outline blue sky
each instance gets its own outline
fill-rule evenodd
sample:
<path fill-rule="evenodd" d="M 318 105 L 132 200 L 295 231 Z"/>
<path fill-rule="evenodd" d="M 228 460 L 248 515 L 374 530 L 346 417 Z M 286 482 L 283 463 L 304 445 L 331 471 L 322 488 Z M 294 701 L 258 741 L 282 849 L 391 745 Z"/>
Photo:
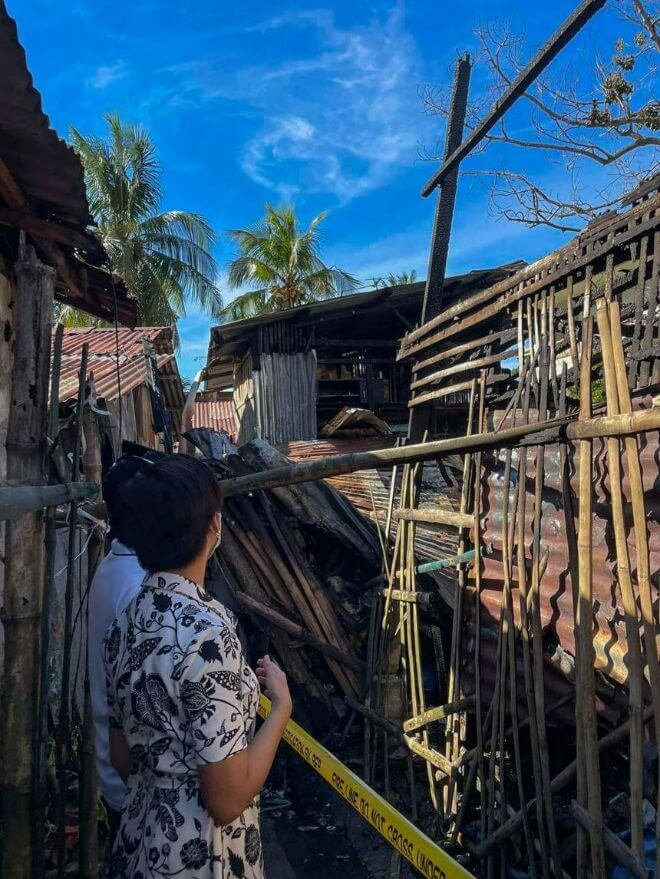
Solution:
<path fill-rule="evenodd" d="M 530 4 L 521 0 L 474 0 L 469 4 L 417 0 L 406 3 L 338 0 L 332 3 L 198 2 L 71 0 L 66 5 L 48 0 L 7 0 L 51 124 L 65 137 L 72 124 L 84 132 L 103 133 L 102 113 L 116 109 L 125 120 L 146 124 L 155 139 L 164 168 L 165 206 L 203 212 L 220 235 L 216 256 L 222 269 L 233 253 L 223 230 L 249 225 L 259 218 L 266 201 L 294 200 L 303 222 L 325 208 L 324 259 L 363 279 L 414 268 L 424 278 L 434 201 L 420 198 L 419 189 L 433 168 L 420 159 L 420 144 L 432 145 L 443 132 L 438 118 L 424 115 L 418 90 L 426 83 L 448 83 L 458 53 L 476 50 L 472 27 L 488 18 L 508 17 L 513 29 L 524 29 L 534 50 L 574 7 L 574 0 Z M 457 272 L 522 258 L 532 260 L 566 239 L 558 232 L 526 229 L 489 216 L 482 184 L 466 177 L 460 185 L 449 270 Z M 209 319 L 192 308 L 180 324 L 182 374 L 191 377 L 203 363 L 207 349 Z M 489 153 L 470 160 L 472 169 L 496 163 L 531 170 L 550 187 L 558 171 L 542 154 L 524 155 L 493 145 Z M 597 40 L 609 56 L 612 33 L 612 12 L 600 12 L 574 44 L 577 66 Z M 484 71 L 476 67 L 471 88 L 477 90 Z M 512 121 L 523 129 L 526 121 L 521 114 Z"/>

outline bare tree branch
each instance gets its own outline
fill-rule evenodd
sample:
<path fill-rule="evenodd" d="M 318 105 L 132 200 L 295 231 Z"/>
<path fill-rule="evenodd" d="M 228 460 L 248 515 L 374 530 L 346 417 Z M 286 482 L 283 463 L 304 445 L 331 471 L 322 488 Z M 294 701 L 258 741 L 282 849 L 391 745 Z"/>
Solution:
<path fill-rule="evenodd" d="M 659 19 L 652 16 L 643 0 L 620 0 L 612 6 L 619 19 L 621 36 L 607 54 L 607 47 L 595 47 L 590 64 L 581 58 L 578 72 L 572 69 L 569 58 L 563 69 L 544 75 L 524 96 L 529 107 L 529 123 L 520 122 L 520 108 L 488 134 L 472 155 L 476 157 L 494 145 L 510 147 L 524 153 L 545 153 L 553 164 L 562 167 L 566 173 L 561 176 L 561 191 L 551 192 L 531 174 L 502 170 L 477 172 L 480 177 L 490 180 L 490 209 L 501 217 L 533 226 L 545 225 L 565 231 L 576 231 L 584 221 L 617 204 L 624 192 L 638 184 L 643 178 L 657 172 L 660 164 L 660 104 L 654 92 L 660 46 Z M 490 21 L 476 29 L 481 58 L 490 76 L 486 87 L 469 103 L 465 128 L 471 132 L 480 122 L 487 110 L 518 75 L 531 51 L 520 34 L 512 33 L 504 22 Z M 450 88 L 427 86 L 420 91 L 425 113 L 446 117 L 449 109 Z M 608 171 L 600 190 L 592 174 L 581 174 L 590 164 Z M 431 149 L 419 148 L 424 159 L 440 159 L 441 142 Z"/>

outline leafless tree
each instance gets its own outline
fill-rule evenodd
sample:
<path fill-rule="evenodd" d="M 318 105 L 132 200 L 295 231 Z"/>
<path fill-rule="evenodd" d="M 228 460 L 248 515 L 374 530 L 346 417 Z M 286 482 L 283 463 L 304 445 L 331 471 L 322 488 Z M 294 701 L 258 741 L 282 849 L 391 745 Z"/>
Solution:
<path fill-rule="evenodd" d="M 487 179 L 491 211 L 507 219 L 530 227 L 547 226 L 564 231 L 577 231 L 589 220 L 619 203 L 623 194 L 660 169 L 660 102 L 657 96 L 657 67 L 660 50 L 660 16 L 652 0 L 615 0 L 604 14 L 617 14 L 620 34 L 607 61 L 596 46 L 591 61 L 581 58 L 578 71 L 569 46 L 545 77 L 539 78 L 524 96 L 527 116 L 521 119 L 521 107 L 508 114 L 480 145 L 477 152 L 485 152 L 492 143 L 508 144 L 509 167 L 466 171 Z M 472 130 L 521 70 L 532 53 L 521 34 L 513 33 L 504 22 L 488 22 L 475 30 L 479 46 L 477 61 L 484 64 L 488 73 L 485 86 L 468 107 L 466 128 Z M 421 92 L 426 113 L 448 116 L 450 87 L 426 85 Z M 562 174 L 545 175 L 525 170 L 525 153 L 540 151 Z M 422 149 L 424 159 L 439 160 L 440 149 Z M 589 166 L 603 169 L 594 186 Z"/>

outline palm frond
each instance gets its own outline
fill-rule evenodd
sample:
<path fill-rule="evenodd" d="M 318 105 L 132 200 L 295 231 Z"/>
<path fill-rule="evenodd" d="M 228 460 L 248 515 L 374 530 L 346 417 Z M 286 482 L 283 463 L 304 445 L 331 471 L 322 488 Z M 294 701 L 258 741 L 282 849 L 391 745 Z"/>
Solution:
<path fill-rule="evenodd" d="M 172 324 L 186 311 L 186 301 L 191 299 L 215 315 L 222 308 L 222 298 L 215 282 L 218 272 L 212 252 L 216 236 L 206 220 L 199 214 L 175 210 L 160 212 L 162 196 L 162 171 L 154 144 L 145 127 L 123 123 L 117 114 L 109 114 L 105 116 L 107 137 L 85 136 L 75 129 L 71 129 L 71 140 L 83 163 L 91 212 L 97 223 L 96 233 L 104 245 L 112 268 L 124 281 L 131 295 L 136 299 L 141 322 Z"/>
<path fill-rule="evenodd" d="M 271 310 L 269 306 L 268 291 L 265 289 L 248 292 L 238 296 L 222 310 L 221 315 L 228 321 L 232 321 L 243 320 Z"/>
<path fill-rule="evenodd" d="M 236 258 L 229 263 L 228 284 L 234 289 L 259 284 L 258 294 L 265 290 L 265 299 L 250 299 L 250 293 L 244 294 L 251 309 L 263 301 L 263 310 L 278 310 L 292 307 L 299 304 L 342 294 L 356 288 L 358 281 L 348 273 L 325 265 L 320 256 L 320 225 L 328 213 L 322 212 L 313 218 L 307 230 L 300 232 L 294 208 L 289 204 L 278 208 L 266 203 L 264 216 L 252 229 L 233 229 L 228 234 L 238 251 Z M 243 304 L 238 309 L 243 315 Z"/>

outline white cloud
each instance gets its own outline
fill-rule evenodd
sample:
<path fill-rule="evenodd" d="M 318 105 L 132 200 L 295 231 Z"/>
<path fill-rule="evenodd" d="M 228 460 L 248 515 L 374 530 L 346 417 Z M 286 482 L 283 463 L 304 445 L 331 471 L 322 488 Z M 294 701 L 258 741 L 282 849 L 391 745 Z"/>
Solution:
<path fill-rule="evenodd" d="M 160 85 L 147 101 L 157 113 L 171 107 L 228 100 L 260 122 L 259 130 L 246 142 L 239 158 L 240 166 L 251 179 L 289 201 L 299 194 L 334 196 L 341 204 L 387 183 L 403 167 L 417 161 L 417 145 L 427 121 L 420 111 L 418 84 L 422 80 L 416 46 L 405 28 L 402 6 L 397 4 L 385 15 L 351 27 L 338 26 L 333 10 L 311 9 L 279 15 L 252 26 L 245 31 L 258 44 L 251 54 L 272 57 L 273 30 L 295 31 L 286 36 L 287 56 L 276 63 L 245 66 L 235 69 L 217 57 L 181 61 L 160 70 Z"/>
<path fill-rule="evenodd" d="M 297 41 L 298 54 L 275 67 L 250 70 L 242 82 L 254 82 L 244 96 L 264 113 L 262 129 L 247 143 L 241 162 L 242 168 L 252 179 L 276 191 L 282 198 L 294 198 L 298 192 L 332 194 L 343 204 L 365 192 L 385 184 L 402 165 L 414 162 L 420 116 L 417 95 L 417 62 L 414 42 L 405 30 L 401 6 L 396 6 L 383 20 L 373 19 L 365 24 L 346 29 L 338 27 L 330 10 L 309 10 L 268 20 L 261 27 L 265 32 L 278 28 L 305 28 L 305 37 Z"/>
<path fill-rule="evenodd" d="M 128 72 L 128 65 L 122 60 L 118 60 L 115 64 L 97 67 L 93 75 L 86 80 L 87 87 L 92 89 L 101 90 L 106 88 L 115 82 L 127 76 Z"/>

